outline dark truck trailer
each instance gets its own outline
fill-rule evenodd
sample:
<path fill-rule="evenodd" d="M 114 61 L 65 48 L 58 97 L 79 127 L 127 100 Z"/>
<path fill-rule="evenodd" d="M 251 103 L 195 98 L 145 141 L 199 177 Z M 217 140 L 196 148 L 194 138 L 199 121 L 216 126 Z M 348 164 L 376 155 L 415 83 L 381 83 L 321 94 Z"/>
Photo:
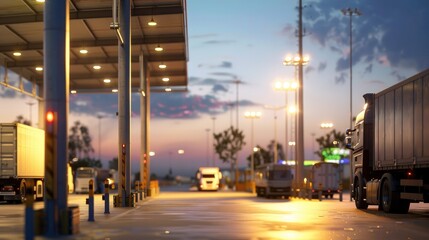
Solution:
<path fill-rule="evenodd" d="M 376 94 L 364 94 L 366 108 L 356 117 L 355 128 L 347 130 L 347 145 L 352 151 L 351 161 L 354 178 L 352 182 L 352 196 L 358 209 L 367 209 L 368 205 L 378 205 L 380 210 L 390 213 L 408 213 L 410 203 L 420 202 L 429 203 L 429 69 L 420 73 L 393 86 Z"/>

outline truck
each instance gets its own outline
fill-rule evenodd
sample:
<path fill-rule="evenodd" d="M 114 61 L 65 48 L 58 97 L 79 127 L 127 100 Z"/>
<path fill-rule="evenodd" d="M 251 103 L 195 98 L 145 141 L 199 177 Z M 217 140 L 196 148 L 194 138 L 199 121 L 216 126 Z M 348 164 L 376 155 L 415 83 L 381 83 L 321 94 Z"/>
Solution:
<path fill-rule="evenodd" d="M 199 191 L 218 191 L 220 186 L 220 181 L 222 178 L 222 174 L 219 168 L 217 167 L 200 167 L 197 172 L 196 175 L 197 183 L 197 187 Z"/>
<path fill-rule="evenodd" d="M 293 167 L 285 164 L 270 163 L 268 164 L 264 164 L 256 167 L 254 173 L 255 188 L 257 197 L 267 197 L 282 196 L 288 199 L 292 194 L 293 172 Z"/>
<path fill-rule="evenodd" d="M 309 178 L 311 189 L 310 189 L 312 198 L 319 195 L 332 198 L 334 194 L 339 192 L 340 176 L 340 171 L 339 164 L 337 163 L 321 161 L 316 163 L 312 165 L 310 174 Z"/>
<path fill-rule="evenodd" d="M 0 200 L 11 202 L 26 202 L 25 193 L 27 188 L 33 187 L 35 199 L 39 201 L 43 199 L 45 159 L 45 135 L 43 130 L 22 124 L 18 123 L 0 123 Z"/>
<path fill-rule="evenodd" d="M 367 209 L 369 205 L 378 205 L 378 209 L 388 213 L 407 213 L 411 203 L 422 202 L 427 203 L 429 199 L 429 75 L 429 68 L 376 94 L 370 93 L 363 96 L 365 103 L 364 110 L 357 115 L 353 129 L 346 129 L 346 146 L 352 151 L 351 160 L 352 171 L 351 194 L 357 209 Z"/>
<path fill-rule="evenodd" d="M 89 181 L 93 179 L 93 189 L 95 193 L 104 193 L 104 182 L 107 178 L 109 189 L 115 189 L 115 182 L 112 174 L 117 172 L 116 171 L 112 171 L 108 169 L 104 169 L 93 167 L 80 167 L 76 169 L 75 183 L 74 185 L 75 189 L 75 193 L 89 193 Z"/>

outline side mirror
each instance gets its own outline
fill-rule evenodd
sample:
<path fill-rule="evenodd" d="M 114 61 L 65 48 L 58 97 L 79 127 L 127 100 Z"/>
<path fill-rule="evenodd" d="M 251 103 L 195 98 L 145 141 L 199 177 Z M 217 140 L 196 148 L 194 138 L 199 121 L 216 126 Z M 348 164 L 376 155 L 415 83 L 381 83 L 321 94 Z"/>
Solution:
<path fill-rule="evenodd" d="M 352 134 L 352 132 L 355 132 L 357 130 L 355 129 L 346 129 L 346 135 L 348 136 Z"/>
<path fill-rule="evenodd" d="M 352 150 L 353 152 L 354 148 L 352 146 L 352 140 L 350 136 L 348 136 L 345 138 L 346 144 L 346 148 Z"/>

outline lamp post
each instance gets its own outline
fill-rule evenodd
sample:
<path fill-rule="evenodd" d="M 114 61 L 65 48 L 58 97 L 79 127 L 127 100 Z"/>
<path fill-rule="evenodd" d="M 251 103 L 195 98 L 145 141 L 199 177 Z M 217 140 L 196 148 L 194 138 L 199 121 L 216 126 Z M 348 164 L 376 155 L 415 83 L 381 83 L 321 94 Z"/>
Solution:
<path fill-rule="evenodd" d="M 286 146 L 288 142 L 288 96 L 287 92 L 290 91 L 295 91 L 298 87 L 298 83 L 293 81 L 287 82 L 286 80 L 285 82 L 277 81 L 275 84 L 274 89 L 278 91 L 284 91 L 285 93 L 285 159 L 287 162 L 288 158 L 288 150 Z"/>
<path fill-rule="evenodd" d="M 25 104 L 29 105 L 29 116 L 30 126 L 34 125 L 32 123 L 32 106 L 36 103 L 32 102 L 28 102 Z"/>
<path fill-rule="evenodd" d="M 266 105 L 265 108 L 267 109 L 274 110 L 274 163 L 277 163 L 278 161 L 278 151 L 277 144 L 278 146 L 277 139 L 277 111 L 286 107 L 287 106 L 272 106 Z M 285 146 L 283 147 L 287 148 L 286 143 L 285 141 Z"/>
<path fill-rule="evenodd" d="M 346 9 L 342 9 L 341 11 L 345 16 L 349 15 L 349 42 L 350 50 L 349 55 L 350 53 L 349 63 L 349 67 L 350 75 L 349 73 L 350 83 L 350 111 L 349 115 L 350 119 L 350 129 L 352 129 L 353 125 L 352 101 L 352 17 L 353 15 L 358 16 L 362 15 L 362 14 L 359 9 L 355 8 L 354 9 L 348 8 Z M 350 149 L 350 152 L 350 180 L 350 184 L 352 184 L 352 178 L 353 174 L 352 173 L 352 168 L 351 159 L 352 153 Z M 352 198 L 350 194 L 350 201 L 352 201 Z"/>
<path fill-rule="evenodd" d="M 206 129 L 205 129 L 207 137 L 206 146 L 206 156 L 207 166 L 210 166 L 209 159 L 209 135 L 210 129 L 208 128 Z"/>
<path fill-rule="evenodd" d="M 215 123 L 216 117 L 212 116 L 211 118 L 213 121 L 212 133 L 215 134 Z M 215 152 L 213 149 L 212 154 L 212 163 L 214 167 L 215 165 Z"/>
<path fill-rule="evenodd" d="M 97 115 L 98 121 L 98 158 L 101 162 L 101 119 L 104 117 L 100 114 Z"/>
<path fill-rule="evenodd" d="M 253 132 L 254 125 L 253 120 L 261 117 L 261 112 L 256 112 L 252 111 L 250 112 L 246 112 L 245 114 L 245 118 L 247 118 L 251 120 L 251 138 L 250 142 L 251 152 L 251 164 L 250 162 L 251 168 L 251 179 L 253 182 L 254 176 L 254 153 Z"/>

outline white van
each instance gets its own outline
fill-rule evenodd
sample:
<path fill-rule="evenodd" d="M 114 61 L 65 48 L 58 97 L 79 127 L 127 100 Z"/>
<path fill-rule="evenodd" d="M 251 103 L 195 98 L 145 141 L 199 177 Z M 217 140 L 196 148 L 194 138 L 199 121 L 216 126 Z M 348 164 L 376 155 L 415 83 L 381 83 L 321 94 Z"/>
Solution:
<path fill-rule="evenodd" d="M 200 167 L 196 175 L 197 180 L 198 184 L 198 190 L 201 191 L 215 191 L 219 190 L 220 180 L 221 178 L 222 180 L 222 173 L 221 173 L 219 168 L 217 167 Z"/>

